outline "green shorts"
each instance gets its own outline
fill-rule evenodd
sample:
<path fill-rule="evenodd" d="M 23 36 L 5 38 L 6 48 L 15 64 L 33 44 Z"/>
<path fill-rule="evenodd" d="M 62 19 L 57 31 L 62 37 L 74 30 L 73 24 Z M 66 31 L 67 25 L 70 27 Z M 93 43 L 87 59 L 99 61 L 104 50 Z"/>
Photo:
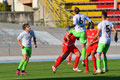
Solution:
<path fill-rule="evenodd" d="M 26 54 L 29 58 L 31 57 L 32 47 L 27 47 L 23 46 L 22 51 L 22 55 Z"/>
<path fill-rule="evenodd" d="M 106 44 L 100 43 L 98 44 L 97 53 L 100 53 L 104 52 L 106 54 L 109 48 L 110 44 Z"/>
<path fill-rule="evenodd" d="M 69 34 L 71 34 L 71 33 L 76 37 L 78 37 L 81 43 L 86 43 L 87 41 L 86 36 L 86 32 L 78 32 L 74 30 L 76 29 L 71 29 L 73 30 L 69 30 Z"/>

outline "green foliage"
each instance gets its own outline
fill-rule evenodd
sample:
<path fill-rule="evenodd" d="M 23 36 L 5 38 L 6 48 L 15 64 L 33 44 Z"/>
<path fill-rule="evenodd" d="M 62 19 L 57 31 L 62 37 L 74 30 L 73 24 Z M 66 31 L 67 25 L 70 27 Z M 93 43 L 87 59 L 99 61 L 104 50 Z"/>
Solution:
<path fill-rule="evenodd" d="M 8 4 L 4 3 L 0 3 L 0 11 L 11 11 L 10 5 L 9 7 Z"/>

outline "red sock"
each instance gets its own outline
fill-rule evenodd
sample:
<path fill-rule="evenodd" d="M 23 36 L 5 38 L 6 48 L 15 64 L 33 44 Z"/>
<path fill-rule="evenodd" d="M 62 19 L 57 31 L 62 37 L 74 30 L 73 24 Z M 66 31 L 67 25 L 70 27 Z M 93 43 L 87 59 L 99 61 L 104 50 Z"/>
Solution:
<path fill-rule="evenodd" d="M 74 68 L 78 68 L 77 67 L 79 60 L 80 57 L 76 56 L 74 66 Z"/>
<path fill-rule="evenodd" d="M 56 69 L 58 65 L 59 67 L 59 64 L 63 61 L 61 56 L 59 56 L 57 61 L 55 65 L 54 66 Z"/>
<path fill-rule="evenodd" d="M 69 62 L 71 62 L 71 56 L 69 56 L 68 61 Z"/>
<path fill-rule="evenodd" d="M 60 56 L 55 60 L 58 61 L 61 56 Z"/>
<path fill-rule="evenodd" d="M 85 65 L 87 71 L 88 69 L 88 59 L 85 59 L 85 63 L 86 67 Z"/>
<path fill-rule="evenodd" d="M 95 57 L 96 56 L 92 57 L 94 69 L 96 69 L 96 58 Z"/>

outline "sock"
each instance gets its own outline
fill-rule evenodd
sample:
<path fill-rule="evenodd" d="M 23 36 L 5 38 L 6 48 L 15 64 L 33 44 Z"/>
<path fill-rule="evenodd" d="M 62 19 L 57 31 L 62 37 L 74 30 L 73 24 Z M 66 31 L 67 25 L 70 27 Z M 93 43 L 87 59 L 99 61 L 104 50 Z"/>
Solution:
<path fill-rule="evenodd" d="M 55 65 L 54 66 L 56 69 L 58 65 L 59 66 L 62 61 L 63 61 L 61 56 L 59 56 L 59 58 Z"/>
<path fill-rule="evenodd" d="M 55 60 L 58 61 L 61 56 L 60 56 Z"/>
<path fill-rule="evenodd" d="M 94 69 L 96 69 L 96 58 L 95 57 L 96 56 L 92 57 Z"/>
<path fill-rule="evenodd" d="M 18 67 L 18 70 L 20 70 L 25 61 L 23 60 L 25 59 L 22 59 Z"/>
<path fill-rule="evenodd" d="M 107 68 L 107 57 L 105 57 L 104 59 L 103 57 L 103 62 L 104 68 Z"/>
<path fill-rule="evenodd" d="M 71 62 L 71 56 L 69 56 L 68 61 L 69 62 Z"/>
<path fill-rule="evenodd" d="M 22 71 L 25 71 L 28 61 L 25 61 L 22 68 Z"/>
<path fill-rule="evenodd" d="M 76 56 L 74 66 L 74 68 L 78 68 L 77 67 L 79 60 L 80 57 Z"/>
<path fill-rule="evenodd" d="M 86 53 L 86 49 L 84 47 L 82 50 L 82 58 L 84 61 Z"/>
<path fill-rule="evenodd" d="M 85 65 L 87 71 L 88 69 L 89 71 L 88 67 L 88 59 L 85 59 L 85 63 L 86 67 Z"/>
<path fill-rule="evenodd" d="M 99 59 L 97 59 L 97 69 L 101 69 L 101 60 Z"/>

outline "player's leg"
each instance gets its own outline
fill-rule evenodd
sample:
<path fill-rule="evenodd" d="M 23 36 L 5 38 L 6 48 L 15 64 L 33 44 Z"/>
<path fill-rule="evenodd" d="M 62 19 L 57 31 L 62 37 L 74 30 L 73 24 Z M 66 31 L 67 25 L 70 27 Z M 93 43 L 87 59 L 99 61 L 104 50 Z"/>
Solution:
<path fill-rule="evenodd" d="M 74 30 L 76 29 L 71 29 L 70 31 L 69 29 L 69 34 L 71 34 L 71 33 L 76 37 L 80 38 L 80 36 L 81 32 L 78 32 Z"/>
<path fill-rule="evenodd" d="M 25 61 L 26 60 L 24 56 L 27 54 L 26 51 L 25 47 L 23 47 L 22 51 L 23 59 L 21 60 L 16 72 L 17 76 L 19 75 L 20 71 L 20 70 L 22 67 Z"/>
<path fill-rule="evenodd" d="M 107 72 L 108 70 L 107 62 L 107 58 L 106 54 L 109 48 L 109 45 L 106 45 L 103 53 L 102 52 L 103 62 L 104 69 L 103 67 L 103 72 Z"/>
<path fill-rule="evenodd" d="M 72 53 L 71 51 L 68 58 L 68 65 L 73 65 L 73 63 L 71 63 Z"/>
<path fill-rule="evenodd" d="M 96 57 L 97 59 L 97 69 L 95 73 L 101 73 L 101 55 L 104 49 L 104 44 L 100 43 L 98 45 Z"/>
<path fill-rule="evenodd" d="M 86 52 L 86 43 L 82 43 L 82 63 L 85 67 L 84 63 Z"/>
<path fill-rule="evenodd" d="M 96 59 L 95 55 L 96 51 L 94 49 L 91 53 L 91 55 L 93 63 L 93 72 L 97 71 L 96 70 Z"/>
<path fill-rule="evenodd" d="M 101 73 L 101 53 L 97 53 L 96 55 L 97 61 L 97 69 L 95 73 Z"/>
<path fill-rule="evenodd" d="M 52 66 L 52 69 L 55 74 L 56 72 L 56 68 L 60 65 L 62 61 L 66 59 L 70 52 L 65 52 L 67 53 L 62 53 L 59 57 L 58 61 L 56 62 L 54 66 Z"/>
<path fill-rule="evenodd" d="M 25 71 L 30 57 L 31 57 L 31 53 L 32 49 L 31 47 L 27 47 L 26 50 L 27 54 L 25 56 L 24 54 L 24 59 L 25 61 L 22 67 L 22 71 L 21 74 L 23 75 L 27 75 L 26 71 Z"/>
<path fill-rule="evenodd" d="M 27 62 L 28 59 L 26 54 L 23 55 L 24 62 L 22 68 L 21 75 L 27 75 L 27 72 L 26 74 L 25 69 L 27 65 L 28 61 Z"/>
<path fill-rule="evenodd" d="M 78 69 L 77 65 L 78 65 L 81 54 L 77 48 L 75 52 L 74 52 L 76 56 L 74 65 L 73 70 L 79 72 L 80 72 L 82 71 Z"/>
<path fill-rule="evenodd" d="M 56 64 L 57 62 L 61 57 L 60 55 L 55 61 Z"/>
<path fill-rule="evenodd" d="M 91 52 L 91 47 L 89 46 L 86 51 L 85 64 L 86 71 L 85 69 L 84 73 L 90 72 L 89 71 L 88 62 L 89 64 L 88 57 L 90 56 Z"/>
<path fill-rule="evenodd" d="M 81 32 L 80 35 L 80 41 L 82 45 L 82 61 L 83 59 L 82 63 L 85 67 L 84 59 L 85 61 L 86 49 L 86 41 L 87 43 L 86 36 L 86 32 Z"/>

